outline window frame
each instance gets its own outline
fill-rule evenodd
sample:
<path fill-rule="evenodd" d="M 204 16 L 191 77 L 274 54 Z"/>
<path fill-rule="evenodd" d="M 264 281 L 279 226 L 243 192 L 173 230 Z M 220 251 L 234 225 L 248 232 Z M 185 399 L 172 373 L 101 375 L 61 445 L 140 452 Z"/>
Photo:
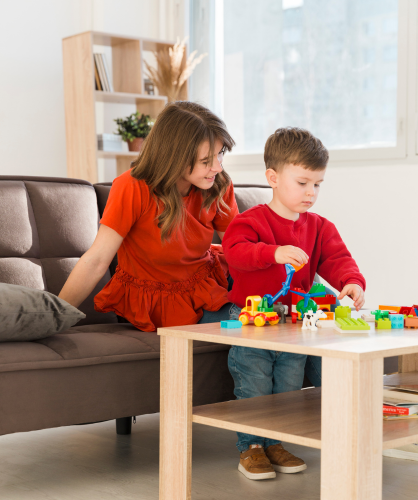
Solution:
<path fill-rule="evenodd" d="M 408 136 L 414 138 L 413 154 L 418 155 L 418 132 L 417 113 L 415 109 L 415 104 L 418 100 L 416 85 L 418 63 L 412 57 L 417 54 L 417 30 L 418 12 L 416 0 L 398 0 L 397 92 L 396 139 L 396 145 L 389 147 L 376 147 L 344 149 L 330 149 L 330 163 L 336 164 L 343 163 L 364 162 L 368 163 L 377 160 L 387 160 L 392 161 L 405 159 L 412 151 L 408 144 Z M 215 37 L 215 45 L 213 49 L 218 62 L 215 66 L 215 81 L 219 82 L 216 87 L 216 96 L 213 105 L 213 111 L 222 117 L 223 113 L 223 64 L 223 35 Z M 237 153 L 231 152 L 225 158 L 224 165 L 230 167 L 248 167 L 264 164 L 263 153 Z M 223 0 L 213 0 L 217 22 L 216 31 L 223 34 Z M 191 5 L 191 0 L 184 0 L 185 11 L 189 12 Z M 413 123 L 413 135 L 407 133 L 409 129 Z M 415 88 L 413 99 L 411 95 L 411 85 Z M 186 25 L 189 34 L 191 28 L 189 24 Z"/>

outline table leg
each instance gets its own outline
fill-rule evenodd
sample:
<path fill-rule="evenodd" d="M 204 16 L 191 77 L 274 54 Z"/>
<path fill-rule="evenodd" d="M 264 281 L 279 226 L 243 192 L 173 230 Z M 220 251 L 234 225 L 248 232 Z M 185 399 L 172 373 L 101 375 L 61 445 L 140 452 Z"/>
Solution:
<path fill-rule="evenodd" d="M 180 338 L 161 336 L 161 343 L 160 419 L 160 469 L 159 474 L 160 500 L 191 500 L 191 473 L 192 457 L 191 453 L 192 437 L 192 385 L 193 341 Z"/>
<path fill-rule="evenodd" d="M 383 390 L 383 358 L 363 361 L 356 361 L 322 357 L 321 456 L 321 500 L 382 500 L 382 457 L 383 425 L 382 412 Z"/>

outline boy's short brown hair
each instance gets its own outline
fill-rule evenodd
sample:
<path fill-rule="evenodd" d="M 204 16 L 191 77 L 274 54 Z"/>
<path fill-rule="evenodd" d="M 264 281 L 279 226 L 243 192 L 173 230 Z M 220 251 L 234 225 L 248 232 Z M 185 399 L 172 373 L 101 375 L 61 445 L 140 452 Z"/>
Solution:
<path fill-rule="evenodd" d="M 279 172 L 287 164 L 300 165 L 309 170 L 322 170 L 326 168 L 329 158 L 329 153 L 320 140 L 315 137 L 307 130 L 295 127 L 278 128 L 268 139 L 265 146 L 264 154 L 264 158 L 266 169 L 272 169 Z"/>

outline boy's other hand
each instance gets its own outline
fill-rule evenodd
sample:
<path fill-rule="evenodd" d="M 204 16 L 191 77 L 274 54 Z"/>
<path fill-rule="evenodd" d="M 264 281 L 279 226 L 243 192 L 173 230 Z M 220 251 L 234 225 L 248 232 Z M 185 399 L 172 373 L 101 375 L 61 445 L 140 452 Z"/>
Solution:
<path fill-rule="evenodd" d="M 354 301 L 354 305 L 357 311 L 359 311 L 365 302 L 364 292 L 360 286 L 356 284 L 347 284 L 343 289 L 338 297 L 338 300 L 341 300 L 344 296 L 348 296 Z"/>
<path fill-rule="evenodd" d="M 276 249 L 275 254 L 275 259 L 278 264 L 290 264 L 300 266 L 308 263 L 309 257 L 301 248 L 289 245 L 280 246 Z"/>

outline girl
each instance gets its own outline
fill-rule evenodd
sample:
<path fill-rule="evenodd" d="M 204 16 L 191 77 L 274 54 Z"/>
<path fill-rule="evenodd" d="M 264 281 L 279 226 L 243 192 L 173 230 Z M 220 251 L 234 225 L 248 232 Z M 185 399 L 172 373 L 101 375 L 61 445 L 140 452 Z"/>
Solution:
<path fill-rule="evenodd" d="M 113 277 L 95 298 L 95 309 L 101 312 L 113 311 L 143 331 L 155 331 L 158 327 L 192 324 L 200 322 L 214 322 L 229 318 L 227 266 L 220 246 L 211 245 L 214 230 L 222 237 L 228 225 L 238 212 L 230 177 L 223 171 L 222 162 L 224 153 L 232 149 L 234 142 L 222 121 L 209 110 L 198 104 L 183 101 L 168 104 L 158 117 L 133 168 L 114 180 L 96 239 L 90 249 L 82 256 L 70 275 L 59 296 L 76 307 L 89 295 L 108 268 L 117 251 L 119 264 Z"/>

